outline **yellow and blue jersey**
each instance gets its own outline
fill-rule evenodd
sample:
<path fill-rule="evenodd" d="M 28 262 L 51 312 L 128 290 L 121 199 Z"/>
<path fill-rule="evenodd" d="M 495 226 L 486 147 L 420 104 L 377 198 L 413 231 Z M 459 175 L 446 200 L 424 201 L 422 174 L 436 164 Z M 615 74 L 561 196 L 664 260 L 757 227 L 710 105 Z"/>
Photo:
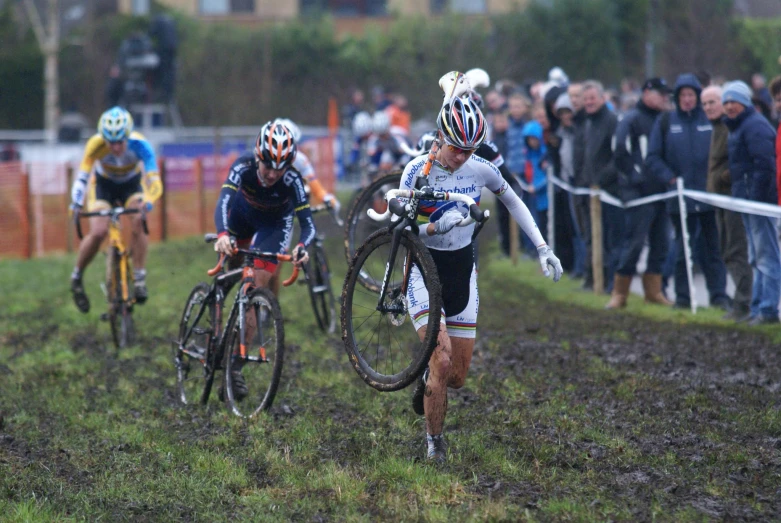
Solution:
<path fill-rule="evenodd" d="M 108 143 L 104 140 L 100 134 L 93 135 L 87 142 L 80 168 L 81 173 L 90 173 L 94 166 L 96 175 L 118 183 L 126 182 L 131 178 L 143 172 L 147 174 L 158 171 L 156 156 L 152 146 L 141 133 L 133 131 L 128 138 L 126 151 L 120 156 L 113 155 Z"/>

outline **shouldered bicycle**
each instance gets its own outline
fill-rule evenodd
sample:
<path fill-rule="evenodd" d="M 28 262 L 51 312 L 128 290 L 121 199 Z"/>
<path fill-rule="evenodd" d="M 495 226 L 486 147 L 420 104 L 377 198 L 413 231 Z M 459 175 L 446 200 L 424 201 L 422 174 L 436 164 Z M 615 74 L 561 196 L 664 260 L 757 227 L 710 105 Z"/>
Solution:
<path fill-rule="evenodd" d="M 421 202 L 449 200 L 463 202 L 469 207 L 469 214 L 458 225 L 465 226 L 477 222 L 472 238 L 478 234 L 489 215 L 489 211 L 481 211 L 473 199 L 466 195 L 433 190 L 428 184 L 427 178 L 439 145 L 436 141 L 416 183 L 416 189 L 409 190 L 391 189 L 385 195 L 388 205 L 386 212 L 380 215 L 370 208 L 366 213 L 374 220 L 388 221 L 393 215 L 398 218 L 389 225 L 372 233 L 357 250 L 351 261 L 343 287 L 341 314 L 342 337 L 352 366 L 365 382 L 377 390 L 392 391 L 406 387 L 423 371 L 435 347 L 439 330 L 442 304 L 441 285 L 434 262 L 428 250 L 420 239 L 417 219 Z M 414 288 L 422 285 L 428 290 L 429 300 L 425 333 L 421 339 L 408 317 L 408 311 L 414 296 Z M 403 204 L 398 198 L 406 199 Z"/>

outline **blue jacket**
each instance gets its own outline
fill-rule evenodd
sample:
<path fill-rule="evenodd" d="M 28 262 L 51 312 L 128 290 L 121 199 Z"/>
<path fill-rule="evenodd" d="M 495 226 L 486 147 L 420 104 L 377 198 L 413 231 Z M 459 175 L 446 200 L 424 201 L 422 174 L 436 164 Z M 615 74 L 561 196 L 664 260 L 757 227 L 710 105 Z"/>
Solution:
<path fill-rule="evenodd" d="M 509 126 L 506 132 L 506 150 L 505 161 L 509 170 L 518 175 L 522 175 L 524 167 L 525 159 L 523 152 L 525 146 L 523 136 L 523 129 L 526 123 L 524 120 L 516 121 L 509 117 Z"/>
<path fill-rule="evenodd" d="M 676 108 L 666 116 L 663 112 L 656 120 L 651 135 L 646 163 L 650 173 L 670 190 L 675 188 L 671 182 L 678 176 L 682 177 L 687 189 L 706 191 L 710 145 L 712 132 L 712 126 L 702 108 L 699 98 L 701 87 L 695 76 L 691 74 L 682 74 L 677 80 L 674 93 Z M 694 89 L 698 96 L 697 104 L 693 110 L 685 112 L 680 109 L 679 95 L 684 86 Z M 686 198 L 688 214 L 712 210 L 711 206 Z M 679 214 L 678 200 L 668 200 L 668 210 L 674 214 Z M 669 126 L 662 130 L 662 125 L 666 119 Z"/>
<path fill-rule="evenodd" d="M 530 167 L 533 174 L 530 184 L 534 187 L 535 191 L 536 209 L 540 211 L 548 210 L 547 179 L 547 175 L 542 163 L 546 156 L 547 150 L 543 140 L 543 130 L 541 124 L 534 119 L 524 126 L 522 133 L 525 143 L 526 137 L 533 137 L 538 139 L 540 146 L 536 149 L 531 149 L 526 145 L 524 145 L 524 153 L 527 163 Z M 529 183 L 528 178 L 525 182 Z M 525 175 L 526 169 L 523 172 Z"/>
<path fill-rule="evenodd" d="M 740 198 L 774 204 L 778 203 L 776 180 L 775 132 L 767 120 L 752 107 L 748 107 L 734 119 L 724 117 L 724 121 L 730 131 L 728 142 L 729 165 L 732 184 L 732 196 Z"/>

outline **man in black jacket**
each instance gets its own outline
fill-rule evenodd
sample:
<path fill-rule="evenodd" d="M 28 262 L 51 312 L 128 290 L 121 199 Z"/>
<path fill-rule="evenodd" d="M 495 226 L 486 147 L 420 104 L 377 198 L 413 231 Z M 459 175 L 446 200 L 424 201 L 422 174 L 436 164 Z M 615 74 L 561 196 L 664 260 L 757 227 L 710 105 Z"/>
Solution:
<path fill-rule="evenodd" d="M 673 305 L 662 292 L 662 267 L 669 251 L 670 221 L 666 206 L 663 200 L 625 209 L 625 229 L 620 249 L 619 263 L 615 276 L 611 298 L 606 309 L 625 307 L 632 279 L 636 271 L 636 266 L 647 237 L 649 245 L 646 270 L 642 278 L 646 301 L 668 306 Z M 627 113 L 617 126 L 615 138 L 615 161 L 618 172 L 621 200 L 626 201 L 665 192 L 665 185 L 650 175 L 645 167 L 648 140 L 655 121 L 660 112 L 667 109 L 670 90 L 662 78 L 652 78 L 644 81 L 641 98 L 636 107 Z"/>
<path fill-rule="evenodd" d="M 587 118 L 578 129 L 575 140 L 574 154 L 575 181 L 577 186 L 586 187 L 597 185 L 602 189 L 616 196 L 618 195 L 618 178 L 612 148 L 612 141 L 618 119 L 606 106 L 604 89 L 601 83 L 594 81 L 586 81 L 582 85 L 583 103 Z M 610 205 L 602 205 L 604 280 L 609 290 L 618 261 L 616 248 L 620 241 L 623 224 L 623 210 Z M 578 216 L 580 221 L 588 224 L 582 228 L 587 251 L 585 263 L 586 278 L 584 289 L 593 286 L 591 227 L 588 208 L 588 198 L 579 202 Z"/>

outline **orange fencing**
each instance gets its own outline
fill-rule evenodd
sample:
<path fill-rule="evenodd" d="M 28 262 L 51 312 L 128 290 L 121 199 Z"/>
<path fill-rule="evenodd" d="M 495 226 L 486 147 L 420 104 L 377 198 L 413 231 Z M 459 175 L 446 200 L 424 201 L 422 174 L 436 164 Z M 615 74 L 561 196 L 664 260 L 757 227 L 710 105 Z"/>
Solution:
<path fill-rule="evenodd" d="M 58 252 L 70 252 L 78 247 L 78 240 L 68 214 L 73 167 L 67 164 L 44 163 L 0 162 L 0 257 L 30 258 Z M 151 241 L 201 234 L 214 230 L 213 214 L 221 186 L 236 155 L 209 155 L 196 158 L 182 157 L 167 157 L 158 162 L 165 190 L 148 219 Z M 300 145 L 314 165 L 318 178 L 327 190 L 334 191 L 335 182 L 333 141 L 326 137 L 306 141 Z"/>

